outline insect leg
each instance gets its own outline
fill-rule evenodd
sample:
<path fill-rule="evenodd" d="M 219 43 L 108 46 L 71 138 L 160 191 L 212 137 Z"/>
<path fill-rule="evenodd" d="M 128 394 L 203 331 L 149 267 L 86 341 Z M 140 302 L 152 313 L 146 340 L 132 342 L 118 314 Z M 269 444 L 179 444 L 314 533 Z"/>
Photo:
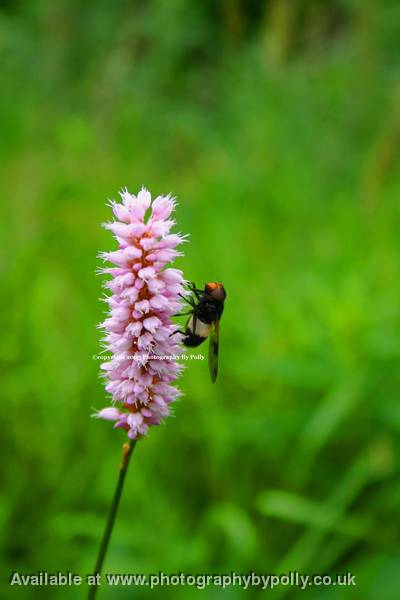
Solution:
<path fill-rule="evenodd" d="M 193 307 L 195 306 L 195 303 L 192 297 L 189 297 L 189 298 L 179 293 L 178 295 L 187 303 Z"/>
<path fill-rule="evenodd" d="M 192 282 L 191 281 L 188 285 L 188 289 L 195 295 L 198 300 L 202 299 L 200 298 L 205 295 L 205 292 L 202 290 L 198 289 L 194 283 Z"/>
<path fill-rule="evenodd" d="M 189 282 L 188 286 L 187 284 L 188 289 L 194 292 L 201 294 L 205 294 L 204 290 L 199 289 L 194 282 Z"/>
<path fill-rule="evenodd" d="M 184 335 L 187 333 L 183 331 L 178 329 L 178 330 L 175 331 L 170 334 L 169 337 L 171 337 L 176 334 L 179 333 L 183 335 Z"/>

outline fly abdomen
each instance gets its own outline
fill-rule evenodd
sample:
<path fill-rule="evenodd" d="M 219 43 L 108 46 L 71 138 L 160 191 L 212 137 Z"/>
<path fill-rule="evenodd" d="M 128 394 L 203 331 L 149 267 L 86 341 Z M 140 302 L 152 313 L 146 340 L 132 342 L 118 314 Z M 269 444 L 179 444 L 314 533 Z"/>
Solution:
<path fill-rule="evenodd" d="M 196 335 L 190 332 L 188 332 L 182 340 L 183 344 L 188 347 L 195 347 L 200 345 L 206 338 Z"/>
<path fill-rule="evenodd" d="M 187 346 L 194 347 L 199 345 L 208 337 L 210 330 L 210 325 L 205 323 L 198 318 L 192 315 L 189 319 L 186 325 L 185 332 L 185 336 L 182 341 Z"/>

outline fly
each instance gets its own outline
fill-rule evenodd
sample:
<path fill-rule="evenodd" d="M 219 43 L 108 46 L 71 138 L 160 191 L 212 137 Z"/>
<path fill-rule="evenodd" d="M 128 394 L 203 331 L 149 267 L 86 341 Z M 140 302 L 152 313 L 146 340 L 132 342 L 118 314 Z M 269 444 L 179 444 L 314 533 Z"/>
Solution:
<path fill-rule="evenodd" d="M 215 282 L 205 283 L 204 290 L 200 290 L 193 283 L 188 286 L 193 295 L 188 298 L 184 298 L 191 307 L 190 311 L 180 314 L 190 314 L 189 318 L 182 333 L 184 337 L 181 342 L 188 347 L 197 347 L 209 337 L 209 348 L 208 361 L 210 374 L 212 382 L 216 381 L 218 370 L 219 334 L 219 322 L 223 312 L 226 293 L 222 283 Z"/>

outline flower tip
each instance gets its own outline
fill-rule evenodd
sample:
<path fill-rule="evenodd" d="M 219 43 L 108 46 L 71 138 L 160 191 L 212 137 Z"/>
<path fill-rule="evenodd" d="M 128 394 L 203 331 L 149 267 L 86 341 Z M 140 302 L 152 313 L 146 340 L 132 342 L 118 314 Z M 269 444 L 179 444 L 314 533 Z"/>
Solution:
<path fill-rule="evenodd" d="M 149 191 L 143 186 L 139 192 L 137 197 L 140 203 L 141 202 L 147 208 L 150 206 L 151 202 L 151 195 Z"/>

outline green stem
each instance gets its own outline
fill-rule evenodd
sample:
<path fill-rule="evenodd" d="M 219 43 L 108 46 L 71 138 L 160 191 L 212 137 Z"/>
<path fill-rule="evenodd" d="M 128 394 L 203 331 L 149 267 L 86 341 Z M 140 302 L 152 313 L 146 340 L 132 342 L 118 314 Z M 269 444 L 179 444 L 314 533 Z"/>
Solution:
<path fill-rule="evenodd" d="M 95 575 L 99 575 L 101 571 L 111 535 L 113 528 L 123 488 L 126 473 L 129 465 L 130 457 L 136 444 L 136 440 L 132 440 L 123 445 L 122 453 L 122 457 L 117 484 L 111 505 L 105 529 L 99 550 L 94 573 Z M 98 584 L 90 586 L 87 600 L 94 600 L 97 590 Z"/>

